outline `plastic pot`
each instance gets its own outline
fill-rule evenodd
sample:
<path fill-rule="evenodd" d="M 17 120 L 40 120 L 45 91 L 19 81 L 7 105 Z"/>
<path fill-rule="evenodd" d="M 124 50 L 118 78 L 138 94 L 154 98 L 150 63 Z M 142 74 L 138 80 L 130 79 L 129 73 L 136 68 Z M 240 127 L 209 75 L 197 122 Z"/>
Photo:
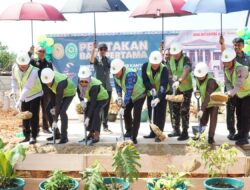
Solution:
<path fill-rule="evenodd" d="M 212 187 L 211 185 L 215 184 L 222 180 L 222 178 L 209 178 L 207 179 L 203 182 L 203 184 L 206 189 L 207 190 L 241 190 L 244 186 L 244 182 L 242 180 L 234 178 L 223 178 L 223 181 L 228 184 L 230 184 L 236 188 L 220 188 Z"/>
<path fill-rule="evenodd" d="M 9 188 L 0 188 L 0 190 L 23 190 L 24 185 L 25 187 L 25 183 L 24 179 L 18 178 L 17 179 L 16 177 L 15 182 L 18 186 L 17 187 Z"/>
<path fill-rule="evenodd" d="M 122 189 L 119 190 L 128 190 L 129 188 L 129 182 L 122 180 L 124 179 L 118 178 L 116 178 L 112 177 L 114 178 L 106 177 L 104 179 L 104 183 L 107 184 L 111 184 L 112 182 L 112 181 L 116 183 L 118 183 L 122 185 Z"/>
<path fill-rule="evenodd" d="M 188 189 L 184 183 L 180 185 L 175 188 L 178 188 L 178 190 L 187 190 Z M 146 184 L 148 189 L 149 190 L 155 190 L 153 186 L 151 186 L 153 185 L 148 183 Z M 156 181 L 155 182 L 160 178 L 156 178 L 152 180 Z"/>
<path fill-rule="evenodd" d="M 79 186 L 79 182 L 73 179 L 70 179 L 72 184 L 74 185 L 73 188 L 69 189 L 72 190 L 77 190 Z M 39 185 L 39 190 L 45 190 L 45 184 L 48 182 L 46 180 L 42 181 Z"/>

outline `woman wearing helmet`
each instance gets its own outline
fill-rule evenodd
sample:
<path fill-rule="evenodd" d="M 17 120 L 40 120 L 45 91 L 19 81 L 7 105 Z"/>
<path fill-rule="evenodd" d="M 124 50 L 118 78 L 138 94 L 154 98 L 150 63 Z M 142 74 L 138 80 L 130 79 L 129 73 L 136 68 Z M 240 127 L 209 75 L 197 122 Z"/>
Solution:
<path fill-rule="evenodd" d="M 88 67 L 84 66 L 81 66 L 78 74 L 79 80 L 77 81 L 79 81 L 77 89 L 78 96 L 81 102 L 81 107 L 82 105 L 83 110 L 85 110 L 85 118 L 84 123 L 89 133 L 87 137 L 87 140 L 92 140 L 92 143 L 96 143 L 99 142 L 100 135 L 100 131 L 102 119 L 102 113 L 104 108 L 108 102 L 109 96 L 107 91 L 103 86 L 101 81 L 93 77 L 91 77 L 91 72 Z M 80 143 L 86 140 L 84 138 Z M 83 100 L 86 99 L 87 103 Z"/>

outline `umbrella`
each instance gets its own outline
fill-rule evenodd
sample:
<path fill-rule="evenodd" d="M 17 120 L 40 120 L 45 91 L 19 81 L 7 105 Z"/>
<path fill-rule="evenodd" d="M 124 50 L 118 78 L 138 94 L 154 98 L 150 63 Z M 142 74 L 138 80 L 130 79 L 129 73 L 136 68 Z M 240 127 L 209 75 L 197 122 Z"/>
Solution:
<path fill-rule="evenodd" d="M 147 0 L 142 4 L 140 5 L 135 9 L 131 15 L 131 17 L 138 18 L 157 18 L 161 17 L 162 19 L 162 42 L 164 38 L 164 17 L 180 16 L 189 15 L 192 13 L 185 11 L 181 10 L 181 7 L 185 4 L 184 0 Z"/>
<path fill-rule="evenodd" d="M 184 6 L 183 5 L 182 9 L 193 13 L 221 13 L 220 15 L 221 25 L 221 36 L 222 34 L 222 13 L 226 13 L 241 11 L 246 10 L 250 10 L 250 0 L 188 0 Z"/>
<path fill-rule="evenodd" d="M 30 2 L 20 3 L 18 3 L 11 5 L 0 14 L 0 20 L 30 20 L 31 22 L 31 31 L 32 37 L 31 35 L 32 44 L 33 46 L 33 20 L 50 21 L 52 21 L 65 20 L 64 16 L 54 7 L 50 5 L 33 2 L 32 3 L 32 0 Z"/>
<path fill-rule="evenodd" d="M 124 5 L 122 1 L 118 0 L 68 0 L 63 7 L 61 11 L 63 13 L 94 13 L 94 39 L 96 42 L 96 24 L 95 13 L 98 12 L 111 12 L 128 11 L 128 8 Z"/>

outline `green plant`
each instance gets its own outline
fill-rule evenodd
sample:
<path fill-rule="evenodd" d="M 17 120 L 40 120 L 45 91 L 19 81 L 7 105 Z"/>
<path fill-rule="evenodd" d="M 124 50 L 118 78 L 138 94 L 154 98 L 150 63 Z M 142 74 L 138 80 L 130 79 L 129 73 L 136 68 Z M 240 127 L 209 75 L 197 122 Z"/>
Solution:
<path fill-rule="evenodd" d="M 181 189 L 179 188 L 184 186 L 188 187 L 191 187 L 192 185 L 191 181 L 186 179 L 185 177 L 188 173 L 183 172 L 177 173 L 179 172 L 173 172 L 169 174 L 162 174 L 160 178 L 156 180 L 155 179 L 151 179 L 146 182 L 154 188 L 154 190 L 176 190 Z"/>
<path fill-rule="evenodd" d="M 57 170 L 55 171 L 54 171 L 50 178 L 47 180 L 44 187 L 45 187 L 45 190 L 70 190 L 73 186 L 73 184 L 71 182 L 71 178 L 65 175 L 62 171 Z"/>
<path fill-rule="evenodd" d="M 233 147 L 231 147 L 227 144 L 225 143 L 221 145 L 218 147 L 213 148 L 206 143 L 206 141 L 205 134 L 202 134 L 200 138 L 196 141 L 191 139 L 189 142 L 190 147 L 200 154 L 202 159 L 205 163 L 205 167 L 207 167 L 209 177 L 223 176 L 221 175 L 228 172 L 228 167 L 234 164 L 237 160 L 237 149 Z"/>
<path fill-rule="evenodd" d="M 25 156 L 25 150 L 22 145 L 18 145 L 11 149 L 10 150 L 6 149 L 2 139 L 0 139 L 0 188 L 16 187 L 15 181 L 15 177 L 14 168 L 16 164 L 19 160 L 24 160 Z"/>
<path fill-rule="evenodd" d="M 112 165 L 117 178 L 118 177 L 119 177 L 128 182 L 133 183 L 135 179 L 137 180 L 139 176 L 139 173 L 138 168 L 142 166 L 138 163 L 139 158 L 140 160 L 140 155 L 138 151 L 135 147 L 132 142 L 128 141 L 125 141 L 117 146 L 115 153 L 113 157 L 113 161 Z M 87 168 L 84 172 L 80 173 L 83 175 L 82 178 L 84 182 L 85 185 L 84 190 L 97 190 L 95 189 L 105 190 L 110 189 L 117 190 L 121 187 L 117 184 L 115 179 L 111 179 L 112 183 L 111 185 L 106 185 L 105 186 L 103 177 L 101 176 L 100 169 L 101 164 L 98 162 L 94 163 L 91 168 Z M 107 171 L 103 166 L 102 167 Z M 108 173 L 109 177 L 111 176 Z"/>

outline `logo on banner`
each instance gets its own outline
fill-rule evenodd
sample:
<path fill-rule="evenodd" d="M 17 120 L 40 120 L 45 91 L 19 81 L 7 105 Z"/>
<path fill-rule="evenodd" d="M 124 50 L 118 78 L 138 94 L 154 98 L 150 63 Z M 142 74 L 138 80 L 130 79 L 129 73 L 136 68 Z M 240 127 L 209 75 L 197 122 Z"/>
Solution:
<path fill-rule="evenodd" d="M 78 54 L 78 50 L 77 46 L 73 43 L 68 43 L 65 48 L 65 52 L 67 57 L 70 59 L 72 59 L 76 58 Z"/>
<path fill-rule="evenodd" d="M 58 60 L 63 58 L 64 56 L 64 48 L 62 44 L 60 43 L 56 43 L 55 45 L 54 43 L 53 50 L 52 54 L 54 58 Z"/>

